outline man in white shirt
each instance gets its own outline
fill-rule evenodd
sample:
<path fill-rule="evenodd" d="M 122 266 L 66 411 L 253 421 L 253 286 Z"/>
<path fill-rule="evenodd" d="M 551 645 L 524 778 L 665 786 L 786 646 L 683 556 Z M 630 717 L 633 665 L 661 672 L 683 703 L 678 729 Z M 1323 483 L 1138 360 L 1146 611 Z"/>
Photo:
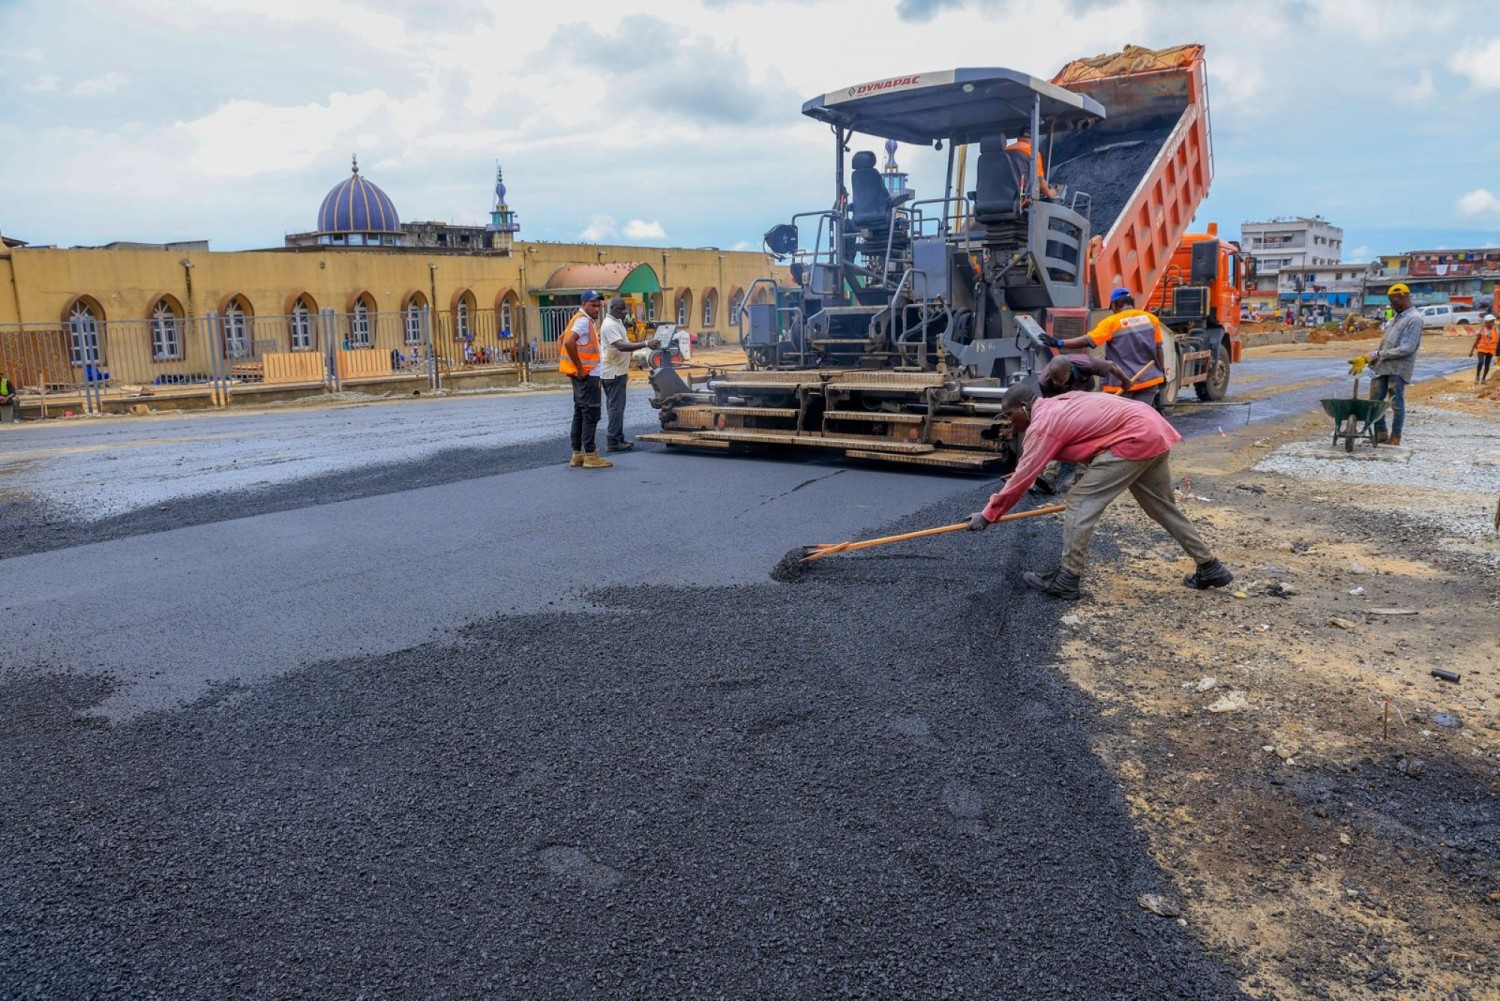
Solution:
<path fill-rule="evenodd" d="M 604 349 L 599 371 L 605 396 L 607 417 L 606 450 L 610 452 L 625 452 L 633 449 L 633 443 L 625 439 L 624 418 L 630 361 L 633 353 L 643 349 L 655 349 L 661 345 L 655 340 L 631 341 L 624 324 L 628 306 L 623 297 L 615 296 L 609 301 L 607 317 L 603 321 L 600 338 Z"/>

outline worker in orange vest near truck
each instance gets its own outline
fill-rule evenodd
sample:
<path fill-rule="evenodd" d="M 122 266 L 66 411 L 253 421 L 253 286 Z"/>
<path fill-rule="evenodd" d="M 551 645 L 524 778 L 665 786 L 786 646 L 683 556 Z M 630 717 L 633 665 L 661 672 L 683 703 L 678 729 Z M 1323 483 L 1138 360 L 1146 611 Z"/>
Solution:
<path fill-rule="evenodd" d="M 562 340 L 562 351 L 559 358 L 559 371 L 571 380 L 573 395 L 573 411 L 571 429 L 571 467 L 608 468 L 614 465 L 597 454 L 596 435 L 602 407 L 602 385 L 599 369 L 601 357 L 599 328 L 597 322 L 601 307 L 601 295 L 593 291 L 585 291 L 581 297 L 579 311 L 572 317 Z"/>
<path fill-rule="evenodd" d="M 1475 376 L 1476 383 L 1486 382 L 1495 355 L 1500 345 L 1500 334 L 1495 315 L 1491 313 L 1486 315 L 1469 353 L 1470 356 L 1478 355 Z"/>
<path fill-rule="evenodd" d="M 1109 304 L 1112 314 L 1094 327 L 1088 334 L 1068 339 L 1055 339 L 1054 346 L 1061 350 L 1075 350 L 1104 345 L 1107 359 L 1129 375 L 1129 388 L 1125 389 L 1118 377 L 1111 375 L 1104 388 L 1106 392 L 1120 394 L 1126 398 L 1153 404 L 1166 380 L 1163 352 L 1163 334 L 1159 321 L 1151 313 L 1136 308 L 1132 293 L 1123 287 L 1112 290 Z"/>

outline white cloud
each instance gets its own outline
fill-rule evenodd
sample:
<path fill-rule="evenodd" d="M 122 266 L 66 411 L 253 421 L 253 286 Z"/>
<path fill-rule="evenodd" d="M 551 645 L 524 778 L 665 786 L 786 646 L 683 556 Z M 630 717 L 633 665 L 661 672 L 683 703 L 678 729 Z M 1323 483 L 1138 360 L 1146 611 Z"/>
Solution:
<path fill-rule="evenodd" d="M 74 84 L 71 90 L 74 95 L 87 97 L 106 96 L 117 92 L 129 79 L 126 75 L 117 71 L 111 70 L 100 76 L 80 80 Z"/>
<path fill-rule="evenodd" d="M 634 218 L 625 225 L 622 235 L 631 240 L 667 240 L 667 235 L 662 225 L 657 221 L 648 222 Z"/>
<path fill-rule="evenodd" d="M 32 81 L 23 85 L 23 91 L 34 93 L 44 93 L 56 91 L 61 81 L 60 76 L 53 74 L 42 74 Z"/>
<path fill-rule="evenodd" d="M 615 237 L 618 231 L 614 219 L 606 215 L 596 215 L 579 235 L 579 239 L 584 242 L 597 243 L 604 242 Z"/>
<path fill-rule="evenodd" d="M 1470 218 L 1494 215 L 1500 215 L 1500 198 L 1486 188 L 1480 188 L 1469 192 L 1459 198 L 1454 207 L 1460 216 Z"/>
<path fill-rule="evenodd" d="M 390 98 L 379 90 L 357 94 L 333 93 L 324 104 L 279 107 L 256 101 L 230 101 L 207 116 L 175 126 L 197 142 L 192 162 L 200 170 L 211 176 L 247 178 L 268 172 L 294 170 L 326 163 L 330 171 L 335 158 L 342 161 L 351 148 L 370 148 L 359 140 L 371 138 L 367 124 L 392 105 Z"/>
<path fill-rule="evenodd" d="M 40 62 L 44 60 L 44 55 L 41 50 L 34 48 L 20 51 L 10 50 L 0 50 L 0 60 L 18 60 L 32 62 Z"/>
<path fill-rule="evenodd" d="M 1483 42 L 1471 42 L 1449 58 L 1448 67 L 1455 73 L 1468 78 L 1473 85 L 1482 90 L 1500 90 L 1500 37 Z"/>
<path fill-rule="evenodd" d="M 1346 260 L 1359 262 L 1373 259 L 1374 255 L 1372 248 L 1368 245 L 1362 245 L 1355 248 L 1344 256 Z"/>

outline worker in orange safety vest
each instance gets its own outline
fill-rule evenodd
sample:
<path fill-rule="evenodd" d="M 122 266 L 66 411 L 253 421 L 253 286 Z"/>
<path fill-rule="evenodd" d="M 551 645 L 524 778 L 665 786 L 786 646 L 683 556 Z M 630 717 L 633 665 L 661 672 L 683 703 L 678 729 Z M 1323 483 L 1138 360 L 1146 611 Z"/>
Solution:
<path fill-rule="evenodd" d="M 1494 314 L 1486 314 L 1484 321 L 1469 352 L 1470 356 L 1478 355 L 1475 374 L 1475 383 L 1486 383 L 1495 354 L 1500 346 L 1500 331 Z"/>
<path fill-rule="evenodd" d="M 1055 339 L 1054 346 L 1061 350 L 1075 350 L 1104 345 L 1107 359 L 1129 374 L 1129 389 L 1124 389 L 1119 379 L 1112 375 L 1104 387 L 1105 391 L 1150 404 L 1154 403 L 1166 379 L 1163 351 L 1163 333 L 1158 319 L 1150 313 L 1136 308 L 1132 292 L 1122 287 L 1112 291 L 1109 304 L 1112 315 L 1104 319 L 1087 334 L 1067 339 Z"/>
<path fill-rule="evenodd" d="M 571 429 L 571 467 L 608 468 L 614 465 L 597 454 L 596 435 L 602 409 L 602 385 L 599 369 L 601 357 L 599 328 L 597 324 L 602 298 L 599 293 L 591 290 L 582 293 L 579 311 L 572 317 L 562 340 L 562 350 L 559 357 L 559 371 L 570 379 L 573 391 L 573 411 Z"/>

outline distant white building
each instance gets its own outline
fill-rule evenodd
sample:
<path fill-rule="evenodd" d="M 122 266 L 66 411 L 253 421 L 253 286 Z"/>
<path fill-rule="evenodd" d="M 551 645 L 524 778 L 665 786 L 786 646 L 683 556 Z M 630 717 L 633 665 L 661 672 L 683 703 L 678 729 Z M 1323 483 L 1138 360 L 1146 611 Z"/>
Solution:
<path fill-rule="evenodd" d="M 1283 268 L 1339 264 L 1342 253 L 1343 231 L 1318 215 L 1311 218 L 1297 216 L 1261 222 L 1242 222 L 1240 245 L 1243 253 L 1253 261 L 1255 278 L 1247 284 L 1247 300 L 1264 305 L 1272 305 L 1279 295 L 1278 276 Z"/>

